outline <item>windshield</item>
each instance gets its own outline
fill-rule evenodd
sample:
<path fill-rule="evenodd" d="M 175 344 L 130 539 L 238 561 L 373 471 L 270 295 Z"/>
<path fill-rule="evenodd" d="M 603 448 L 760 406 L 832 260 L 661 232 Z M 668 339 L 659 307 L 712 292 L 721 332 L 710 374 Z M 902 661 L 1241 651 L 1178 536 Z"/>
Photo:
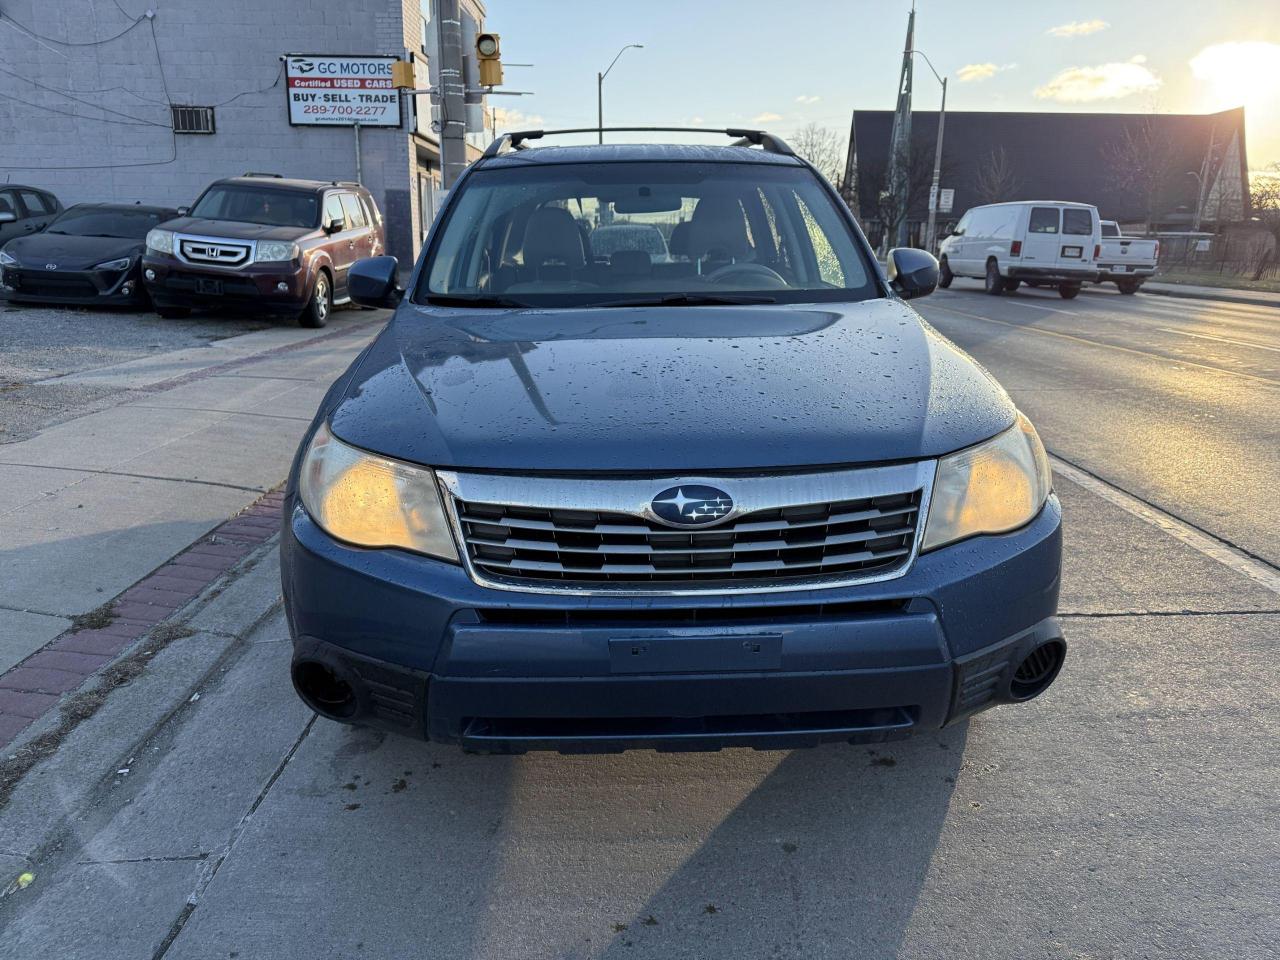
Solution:
<path fill-rule="evenodd" d="M 109 209 L 76 206 L 70 208 L 55 220 L 47 230 L 48 233 L 78 236 L 95 236 L 144 239 L 148 231 L 164 221 L 176 215 L 176 211 L 159 212 L 139 209 Z"/>
<path fill-rule="evenodd" d="M 315 195 L 301 192 L 229 185 L 212 187 L 204 193 L 189 213 L 193 217 L 209 219 L 252 223 L 265 225 L 310 228 L 318 225 L 318 203 Z"/>
<path fill-rule="evenodd" d="M 806 167 L 722 162 L 612 162 L 593 164 L 554 164 L 479 170 L 470 176 L 436 235 L 416 298 L 420 303 L 438 299 L 538 306 L 628 305 L 632 303 L 793 302 L 870 299 L 882 295 L 863 247 L 819 180 Z"/>

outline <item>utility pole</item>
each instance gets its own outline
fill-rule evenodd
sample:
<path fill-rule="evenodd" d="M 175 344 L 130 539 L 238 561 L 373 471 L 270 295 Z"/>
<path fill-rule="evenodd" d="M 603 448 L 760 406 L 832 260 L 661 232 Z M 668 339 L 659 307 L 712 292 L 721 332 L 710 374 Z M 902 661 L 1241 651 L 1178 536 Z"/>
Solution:
<path fill-rule="evenodd" d="M 441 146 L 442 184 L 444 190 L 450 189 L 466 167 L 466 91 L 459 0 L 437 0 L 439 51 L 438 77 L 441 120 L 440 138 Z"/>
<path fill-rule="evenodd" d="M 888 192 L 893 199 L 892 208 L 898 216 L 894 236 L 890 238 L 886 223 L 885 243 L 904 247 L 907 242 L 910 192 L 908 171 L 909 165 L 912 118 L 911 113 L 915 13 L 914 4 L 909 16 L 906 40 L 904 48 L 897 100 L 890 137 L 889 173 Z"/>
<path fill-rule="evenodd" d="M 937 212 L 940 196 L 940 175 L 945 125 L 945 118 L 947 83 L 947 78 L 942 78 L 942 98 L 938 121 L 935 154 L 935 158 L 930 195 L 928 222 L 926 238 L 926 249 L 931 253 L 935 251 Z"/>

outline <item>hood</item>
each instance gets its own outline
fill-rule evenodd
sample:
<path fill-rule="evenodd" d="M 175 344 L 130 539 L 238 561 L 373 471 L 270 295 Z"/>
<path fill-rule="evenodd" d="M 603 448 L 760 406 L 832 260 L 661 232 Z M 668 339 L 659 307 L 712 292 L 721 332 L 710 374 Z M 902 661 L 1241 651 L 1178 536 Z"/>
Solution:
<path fill-rule="evenodd" d="M 43 232 L 13 239 L 4 246 L 5 252 L 17 259 L 23 268 L 44 269 L 46 264 L 55 263 L 60 270 L 87 270 L 102 262 L 127 256 L 136 256 L 142 253 L 144 243 L 142 239 L 74 236 Z"/>
<path fill-rule="evenodd" d="M 330 420 L 334 434 L 349 443 L 396 458 L 432 466 L 521 471 L 673 473 L 827 466 L 936 457 L 987 438 L 1010 426 L 1016 413 L 1010 399 L 985 371 L 900 301 L 881 299 L 861 303 L 510 311 L 449 310 L 405 304 L 367 352 Z"/>
<path fill-rule="evenodd" d="M 219 238 L 246 240 L 263 240 L 296 241 L 317 230 L 318 227 L 273 226 L 237 221 L 229 221 L 187 217 L 181 217 L 161 224 L 161 228 L 180 233 Z"/>

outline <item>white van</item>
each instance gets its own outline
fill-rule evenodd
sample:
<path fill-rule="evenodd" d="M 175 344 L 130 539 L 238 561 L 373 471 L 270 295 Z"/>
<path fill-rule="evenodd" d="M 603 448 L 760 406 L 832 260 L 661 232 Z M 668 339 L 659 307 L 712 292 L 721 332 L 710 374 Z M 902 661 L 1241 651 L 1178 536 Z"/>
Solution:
<path fill-rule="evenodd" d="M 1100 219 L 1095 206 L 1079 203 L 1051 201 L 1018 201 L 969 208 L 952 233 L 941 242 L 939 287 L 949 287 L 954 276 L 984 278 L 986 292 L 993 295 L 1015 291 L 1023 281 L 1033 286 L 1054 286 L 1065 300 L 1077 296 L 1083 282 L 1098 278 L 1097 260 L 1100 255 Z"/>

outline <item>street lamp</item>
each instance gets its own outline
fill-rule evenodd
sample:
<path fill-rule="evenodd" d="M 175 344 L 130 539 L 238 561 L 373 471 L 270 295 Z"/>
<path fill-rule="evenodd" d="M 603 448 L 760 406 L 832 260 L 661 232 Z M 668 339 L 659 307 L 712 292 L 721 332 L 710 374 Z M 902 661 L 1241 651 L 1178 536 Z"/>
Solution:
<path fill-rule="evenodd" d="M 598 98 L 598 143 L 603 144 L 603 122 L 602 89 L 603 81 L 625 51 L 632 48 L 642 49 L 644 44 L 628 44 L 621 49 L 605 71 L 597 74 Z"/>
<path fill-rule="evenodd" d="M 926 249 L 932 253 L 935 247 L 937 209 L 940 196 L 940 168 L 942 156 L 947 88 L 947 78 L 940 76 L 925 53 L 913 48 L 910 53 L 922 57 L 942 88 L 941 104 L 938 121 L 934 165 L 930 195 L 928 222 L 926 236 Z"/>

